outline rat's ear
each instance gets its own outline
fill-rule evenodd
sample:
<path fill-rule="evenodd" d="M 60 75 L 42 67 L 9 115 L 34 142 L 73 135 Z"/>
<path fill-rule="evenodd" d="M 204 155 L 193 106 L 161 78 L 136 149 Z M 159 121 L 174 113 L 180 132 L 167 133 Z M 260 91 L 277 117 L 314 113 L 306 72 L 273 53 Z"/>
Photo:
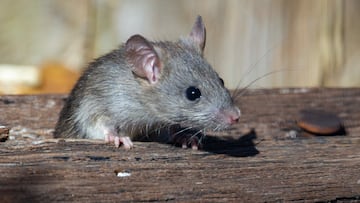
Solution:
<path fill-rule="evenodd" d="M 150 84 L 154 84 L 158 82 L 160 76 L 161 68 L 161 63 L 158 55 L 153 46 L 143 37 L 139 35 L 134 35 L 128 39 L 125 45 L 126 57 L 127 61 L 131 64 L 133 73 L 138 76 L 142 78 L 147 78 Z"/>
<path fill-rule="evenodd" d="M 206 30 L 202 20 L 202 18 L 201 16 L 197 16 L 196 20 L 194 24 L 191 32 L 190 33 L 189 37 L 196 46 L 200 49 L 201 53 L 203 53 L 205 47 L 206 39 Z"/>

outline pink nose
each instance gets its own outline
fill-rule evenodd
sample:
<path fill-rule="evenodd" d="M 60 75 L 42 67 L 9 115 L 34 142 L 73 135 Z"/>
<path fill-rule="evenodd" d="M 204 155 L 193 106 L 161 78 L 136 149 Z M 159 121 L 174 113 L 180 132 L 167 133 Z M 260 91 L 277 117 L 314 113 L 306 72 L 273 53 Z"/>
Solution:
<path fill-rule="evenodd" d="M 239 109 L 236 106 L 232 111 L 228 112 L 228 120 L 230 124 L 234 124 L 238 122 L 241 114 Z"/>
<path fill-rule="evenodd" d="M 240 117 L 240 116 L 235 117 L 237 116 L 231 116 L 230 119 L 230 124 L 234 124 L 238 122 Z"/>

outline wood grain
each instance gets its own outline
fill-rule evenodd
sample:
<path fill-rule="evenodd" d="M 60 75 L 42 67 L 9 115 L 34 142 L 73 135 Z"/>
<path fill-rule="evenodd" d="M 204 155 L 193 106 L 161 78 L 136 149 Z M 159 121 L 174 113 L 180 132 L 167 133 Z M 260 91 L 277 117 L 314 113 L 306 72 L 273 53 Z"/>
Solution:
<path fill-rule="evenodd" d="M 152 142 L 135 142 L 135 148 L 129 151 L 99 142 L 52 139 L 51 133 L 56 121 L 58 113 L 65 99 L 66 95 L 12 96 L 0 96 L 0 124 L 10 128 L 9 139 L 5 142 L 0 142 L 0 202 L 126 202 L 130 201 L 141 202 L 160 202 L 164 201 L 181 202 L 337 202 L 360 202 L 360 89 L 273 89 L 271 90 L 253 90 L 237 99 L 242 112 L 241 122 L 231 130 L 221 133 L 209 133 L 204 140 L 204 149 L 199 151 L 178 148 L 170 145 Z M 347 135 L 327 136 L 314 136 L 299 130 L 295 123 L 300 109 L 314 108 L 336 113 L 343 121 Z M 130 173 L 129 177 L 117 177 L 117 172 Z"/>

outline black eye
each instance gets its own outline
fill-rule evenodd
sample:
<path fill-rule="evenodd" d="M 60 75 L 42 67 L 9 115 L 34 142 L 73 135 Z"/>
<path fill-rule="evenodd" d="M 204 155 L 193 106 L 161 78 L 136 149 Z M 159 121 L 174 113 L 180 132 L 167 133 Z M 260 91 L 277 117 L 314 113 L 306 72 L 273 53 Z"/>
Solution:
<path fill-rule="evenodd" d="M 221 78 L 219 78 L 220 81 L 223 86 L 224 86 L 224 80 Z"/>
<path fill-rule="evenodd" d="M 187 99 L 190 99 L 188 100 L 193 101 L 201 97 L 201 91 L 197 88 L 193 86 L 190 86 L 190 87 L 186 89 L 186 95 Z"/>

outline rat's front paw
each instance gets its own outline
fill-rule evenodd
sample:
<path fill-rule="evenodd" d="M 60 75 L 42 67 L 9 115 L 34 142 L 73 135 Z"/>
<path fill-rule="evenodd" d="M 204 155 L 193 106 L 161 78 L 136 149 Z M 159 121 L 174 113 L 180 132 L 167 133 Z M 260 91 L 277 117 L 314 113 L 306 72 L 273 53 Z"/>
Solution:
<path fill-rule="evenodd" d="M 199 137 L 195 135 L 196 136 L 189 134 L 179 134 L 175 135 L 172 135 L 172 137 L 171 142 L 178 146 L 182 146 L 180 147 L 185 148 L 191 147 L 193 150 L 197 150 L 202 148 L 201 139 L 199 139 Z"/>
<path fill-rule="evenodd" d="M 131 149 L 133 146 L 133 144 L 130 138 L 131 137 L 125 136 L 118 136 L 111 133 L 106 133 L 105 136 L 105 142 L 109 142 L 108 143 L 112 142 L 114 143 L 116 147 L 119 147 L 121 143 L 125 149 Z"/>

